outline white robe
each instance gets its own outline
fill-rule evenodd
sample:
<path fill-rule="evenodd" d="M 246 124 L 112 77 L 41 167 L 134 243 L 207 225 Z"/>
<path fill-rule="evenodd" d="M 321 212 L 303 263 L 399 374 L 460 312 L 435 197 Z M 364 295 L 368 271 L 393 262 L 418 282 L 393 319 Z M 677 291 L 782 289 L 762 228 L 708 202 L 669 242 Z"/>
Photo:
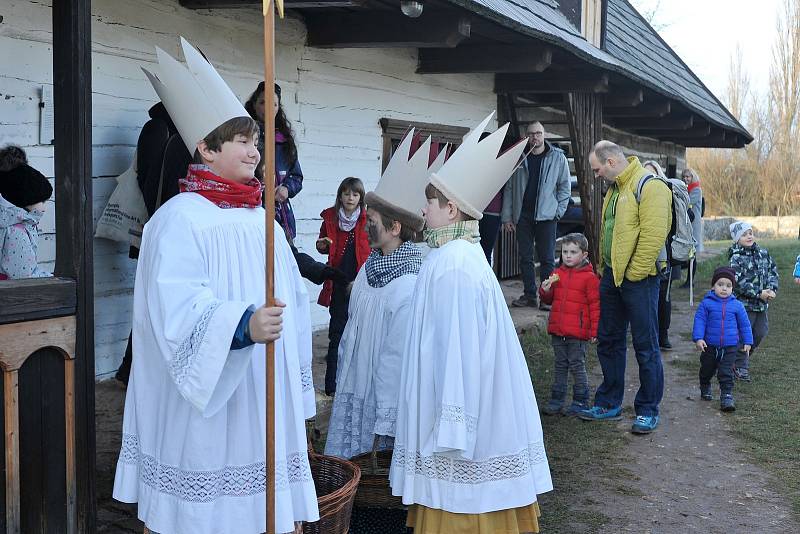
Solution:
<path fill-rule="evenodd" d="M 402 497 L 404 504 L 418 504 L 455 513 L 476 514 L 525 506 L 537 501 L 537 495 L 552 490 L 552 483 L 544 447 L 540 419 L 529 373 L 520 343 L 499 285 L 479 245 L 462 240 L 454 240 L 430 252 L 419 273 L 412 303 L 412 324 L 404 355 L 395 446 L 390 475 L 393 494 Z"/>
<path fill-rule="evenodd" d="M 394 437 L 399 393 L 399 378 L 402 367 L 402 355 L 410 323 L 409 309 L 417 274 L 406 274 L 396 278 L 383 287 L 371 287 L 367 281 L 366 269 L 362 267 L 357 276 L 351 292 L 348 321 L 339 346 L 336 391 L 325 449 L 325 454 L 349 458 L 372 450 L 375 434 Z"/>
<path fill-rule="evenodd" d="M 138 516 L 150 529 L 163 534 L 259 534 L 265 531 L 265 412 L 265 345 L 258 344 L 239 350 L 229 350 L 233 335 L 245 310 L 264 305 L 265 270 L 264 209 L 221 209 L 196 193 L 181 193 L 162 206 L 145 227 L 135 282 L 133 325 L 133 364 L 125 405 L 122 448 L 117 466 L 113 497 L 124 502 L 138 502 Z M 304 420 L 315 413 L 311 365 L 311 340 L 308 295 L 282 230 L 275 225 L 275 297 L 285 303 L 282 336 L 276 343 L 276 531 L 293 532 L 293 521 L 318 519 L 317 501 L 308 461 Z"/>

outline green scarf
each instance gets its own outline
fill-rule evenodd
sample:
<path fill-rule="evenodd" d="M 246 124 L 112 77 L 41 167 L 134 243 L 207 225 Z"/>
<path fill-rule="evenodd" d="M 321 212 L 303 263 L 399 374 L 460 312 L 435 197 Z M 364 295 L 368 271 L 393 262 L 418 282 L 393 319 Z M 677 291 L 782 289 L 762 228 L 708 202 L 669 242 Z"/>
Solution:
<path fill-rule="evenodd" d="M 480 241 L 479 228 L 479 222 L 475 220 L 461 221 L 445 226 L 433 229 L 426 229 L 424 232 L 424 239 L 431 248 L 438 248 L 451 241 L 458 239 L 463 239 L 471 243 L 476 243 Z"/>

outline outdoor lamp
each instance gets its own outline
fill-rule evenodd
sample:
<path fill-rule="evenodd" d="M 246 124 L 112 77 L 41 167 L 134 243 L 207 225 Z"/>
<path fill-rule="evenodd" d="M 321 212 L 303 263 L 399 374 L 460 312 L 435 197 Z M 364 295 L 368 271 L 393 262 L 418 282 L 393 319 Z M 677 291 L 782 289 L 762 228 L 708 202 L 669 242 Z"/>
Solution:
<path fill-rule="evenodd" d="M 407 16 L 411 18 L 417 18 L 422 14 L 424 6 L 422 2 L 417 0 L 401 0 L 400 4 L 402 13 Z"/>

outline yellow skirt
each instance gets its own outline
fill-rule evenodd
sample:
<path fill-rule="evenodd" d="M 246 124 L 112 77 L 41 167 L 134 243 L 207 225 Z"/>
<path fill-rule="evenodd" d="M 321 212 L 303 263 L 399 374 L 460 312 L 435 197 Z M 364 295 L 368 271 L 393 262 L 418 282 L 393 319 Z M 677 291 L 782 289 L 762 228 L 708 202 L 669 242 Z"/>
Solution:
<path fill-rule="evenodd" d="M 447 512 L 442 510 L 429 508 L 419 505 L 413 505 L 408 508 L 407 526 L 414 528 L 414 534 L 516 534 L 539 533 L 538 519 L 541 515 L 538 503 L 533 503 L 523 507 L 480 514 L 463 514 Z"/>

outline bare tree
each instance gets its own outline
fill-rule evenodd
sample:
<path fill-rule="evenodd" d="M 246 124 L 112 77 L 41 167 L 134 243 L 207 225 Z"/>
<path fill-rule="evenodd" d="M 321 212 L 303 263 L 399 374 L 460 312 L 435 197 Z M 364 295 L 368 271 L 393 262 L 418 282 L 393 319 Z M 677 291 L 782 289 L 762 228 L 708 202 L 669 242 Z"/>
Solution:
<path fill-rule="evenodd" d="M 779 222 L 782 215 L 800 213 L 800 85 L 800 0 L 783 0 L 782 10 L 777 18 L 768 89 L 763 96 L 751 89 L 749 77 L 741 61 L 742 54 L 738 47 L 731 57 L 726 98 L 730 111 L 753 133 L 754 141 L 744 149 L 735 150 L 717 149 L 694 149 L 689 151 L 687 158 L 702 176 L 710 213 L 721 215 L 777 215 Z"/>
<path fill-rule="evenodd" d="M 658 32 L 668 27 L 670 23 L 663 20 L 661 9 L 661 0 L 631 0 L 631 3 L 647 22 Z"/>

